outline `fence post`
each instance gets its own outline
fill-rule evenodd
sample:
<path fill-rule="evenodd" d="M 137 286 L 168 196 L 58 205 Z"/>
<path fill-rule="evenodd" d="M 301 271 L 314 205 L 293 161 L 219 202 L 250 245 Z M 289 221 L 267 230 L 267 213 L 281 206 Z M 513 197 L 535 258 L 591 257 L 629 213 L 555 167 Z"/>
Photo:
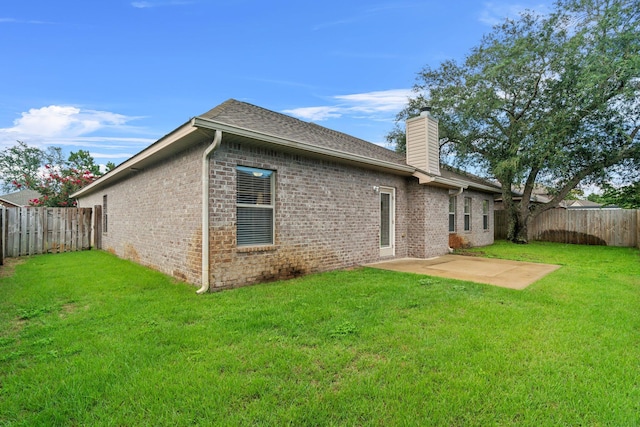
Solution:
<path fill-rule="evenodd" d="M 96 249 L 102 249 L 102 205 L 94 205 L 93 231 L 94 233 L 94 245 Z"/>
<path fill-rule="evenodd" d="M 636 210 L 636 245 L 640 250 L 640 210 Z"/>
<path fill-rule="evenodd" d="M 5 224 L 6 214 L 4 206 L 0 206 L 0 265 L 4 265 L 4 261 L 5 253 L 4 249 L 5 245 Z"/>

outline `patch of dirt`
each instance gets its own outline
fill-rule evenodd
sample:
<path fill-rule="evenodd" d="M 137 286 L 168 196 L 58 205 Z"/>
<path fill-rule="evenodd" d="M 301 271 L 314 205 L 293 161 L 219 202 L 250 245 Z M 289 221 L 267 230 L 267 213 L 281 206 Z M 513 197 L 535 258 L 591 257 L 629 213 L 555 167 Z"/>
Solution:
<path fill-rule="evenodd" d="M 452 233 L 450 234 L 449 235 L 449 247 L 455 250 L 463 248 L 468 248 L 469 246 L 468 242 L 461 236 L 457 234 L 453 233 Z"/>
<path fill-rule="evenodd" d="M 596 236 L 590 235 L 590 234 L 573 231 L 559 230 L 545 230 L 538 239 L 543 241 L 573 244 L 607 246 L 606 241 Z"/>
<path fill-rule="evenodd" d="M 62 305 L 60 314 L 59 315 L 60 318 L 65 318 L 69 315 L 74 313 L 78 308 L 76 304 L 74 303 L 67 303 L 63 305 Z"/>
<path fill-rule="evenodd" d="M 13 258 L 4 258 L 4 264 L 0 266 L 0 278 L 11 277 L 15 272 L 15 267 L 26 262 L 26 258 L 20 258 L 17 257 Z"/>

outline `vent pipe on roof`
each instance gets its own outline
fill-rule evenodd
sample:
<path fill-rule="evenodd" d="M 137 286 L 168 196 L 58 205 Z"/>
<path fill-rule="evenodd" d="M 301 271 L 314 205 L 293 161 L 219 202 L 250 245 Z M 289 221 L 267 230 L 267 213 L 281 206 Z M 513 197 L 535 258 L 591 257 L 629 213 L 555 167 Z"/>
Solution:
<path fill-rule="evenodd" d="M 420 116 L 430 116 L 431 109 L 432 108 L 428 106 L 426 107 L 422 107 L 420 110 Z"/>
<path fill-rule="evenodd" d="M 202 237 L 201 242 L 202 262 L 201 266 L 202 272 L 201 278 L 202 284 L 201 288 L 197 290 L 197 294 L 202 294 L 209 291 L 210 285 L 210 278 L 209 267 L 210 263 L 209 256 L 210 251 L 209 244 L 209 229 L 210 225 L 209 216 L 209 198 L 210 176 L 209 160 L 211 153 L 217 149 L 220 145 L 222 137 L 222 132 L 216 129 L 212 143 L 207 147 L 203 153 L 202 160 L 202 224 Z"/>

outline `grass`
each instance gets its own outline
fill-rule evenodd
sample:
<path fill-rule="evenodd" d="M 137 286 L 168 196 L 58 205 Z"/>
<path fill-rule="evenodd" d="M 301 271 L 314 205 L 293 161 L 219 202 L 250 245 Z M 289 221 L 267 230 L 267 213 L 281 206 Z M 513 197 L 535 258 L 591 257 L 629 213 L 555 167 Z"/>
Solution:
<path fill-rule="evenodd" d="M 15 274 L 0 278 L 0 426 L 65 425 L 119 426 L 248 425 L 596 425 L 640 425 L 640 257 L 635 249 L 534 243 L 526 246 L 499 243 L 479 250 L 487 256 L 562 264 L 560 269 L 522 291 L 451 280 L 369 269 L 333 272 L 202 296 L 195 295 L 195 288 L 103 252 L 95 251 L 33 257 L 15 267 Z"/>

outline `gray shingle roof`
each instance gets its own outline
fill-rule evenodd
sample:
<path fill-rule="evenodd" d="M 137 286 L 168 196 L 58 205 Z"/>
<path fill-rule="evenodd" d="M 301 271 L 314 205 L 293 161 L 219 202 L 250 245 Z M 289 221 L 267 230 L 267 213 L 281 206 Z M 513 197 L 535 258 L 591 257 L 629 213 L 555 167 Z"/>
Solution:
<path fill-rule="evenodd" d="M 380 146 L 355 137 L 286 115 L 233 99 L 230 99 L 203 114 L 199 117 L 283 138 L 328 148 L 375 159 L 387 161 L 401 165 L 406 165 L 405 157 L 395 152 Z"/>
<path fill-rule="evenodd" d="M 0 202 L 7 202 L 10 204 L 17 206 L 29 206 L 29 201 L 41 197 L 41 195 L 36 191 L 29 189 L 25 189 L 16 192 L 0 195 Z"/>
<path fill-rule="evenodd" d="M 477 184 L 494 188 L 499 191 L 502 187 L 496 182 L 494 182 L 470 173 L 451 166 L 443 164 L 441 164 L 440 171 L 442 177 L 447 178 L 452 178 L 462 180 L 467 182 L 472 185 Z"/>

